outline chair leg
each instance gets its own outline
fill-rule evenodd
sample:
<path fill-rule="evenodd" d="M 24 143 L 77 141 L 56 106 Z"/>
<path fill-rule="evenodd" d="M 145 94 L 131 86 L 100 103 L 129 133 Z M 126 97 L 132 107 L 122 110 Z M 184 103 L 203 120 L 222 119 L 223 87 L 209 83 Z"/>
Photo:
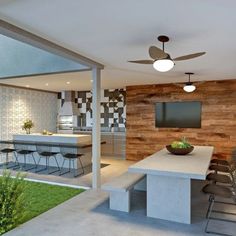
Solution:
<path fill-rule="evenodd" d="M 78 171 L 78 167 L 76 170 L 75 165 L 74 161 L 75 161 L 74 159 L 72 162 L 72 163 L 74 171 L 74 177 L 75 177 L 79 176 Z"/>
<path fill-rule="evenodd" d="M 15 171 L 15 169 L 19 169 L 20 167 L 19 161 L 18 160 L 17 153 L 15 152 L 13 152 L 13 154 L 15 158 L 15 162 L 16 164 L 10 168 L 13 168 Z"/>
<path fill-rule="evenodd" d="M 236 221 L 232 220 L 218 218 L 216 217 L 212 217 L 211 214 L 212 212 L 219 213 L 227 214 L 231 215 L 235 215 L 234 213 L 230 213 L 226 212 L 213 210 L 213 206 L 216 201 L 215 200 L 214 196 L 211 196 L 210 198 L 210 202 L 207 214 L 207 222 L 205 228 L 205 233 L 218 235 L 225 236 L 234 236 L 234 235 L 222 233 L 208 230 L 208 227 L 210 220 L 215 220 L 227 222 L 234 223 L 236 223 Z"/>
<path fill-rule="evenodd" d="M 42 171 L 47 170 L 47 167 L 43 168 L 37 170 L 39 164 L 42 157 L 41 156 L 40 154 L 39 156 L 39 160 L 36 166 L 35 174 L 36 173 L 38 173 Z M 47 163 L 46 162 L 46 164 L 47 164 Z"/>
<path fill-rule="evenodd" d="M 81 160 L 79 156 L 78 159 L 80 163 L 82 170 L 82 174 L 86 173 L 84 172 L 84 168 Z"/>
<path fill-rule="evenodd" d="M 210 233 L 212 232 L 208 231 L 208 227 L 210 219 L 210 217 L 214 203 L 214 197 L 212 196 L 210 196 L 210 202 L 207 213 L 206 218 L 207 216 L 207 222 L 205 228 L 205 233 Z"/>
<path fill-rule="evenodd" d="M 31 155 L 33 159 L 35 165 L 32 167 L 28 167 L 30 168 L 25 169 L 25 171 L 32 170 L 36 168 L 37 168 L 36 162 L 34 157 L 34 153 L 31 154 Z"/>
<path fill-rule="evenodd" d="M 62 165 L 60 169 L 60 175 L 59 173 L 60 176 L 64 174 L 66 174 L 62 172 L 64 165 L 65 161 L 65 157 L 62 164 Z"/>
<path fill-rule="evenodd" d="M 58 168 L 56 168 L 58 169 L 50 172 L 47 173 L 50 174 L 60 171 L 60 168 L 57 160 L 55 155 L 51 156 L 54 157 L 55 160 Z M 49 165 L 49 158 L 51 157 L 48 157 L 48 167 Z"/>

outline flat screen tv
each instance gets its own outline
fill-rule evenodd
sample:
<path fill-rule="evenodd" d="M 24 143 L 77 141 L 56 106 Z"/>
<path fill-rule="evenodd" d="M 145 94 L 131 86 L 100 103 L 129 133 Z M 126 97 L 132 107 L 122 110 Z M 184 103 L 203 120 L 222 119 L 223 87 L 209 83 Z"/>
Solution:
<path fill-rule="evenodd" d="M 156 107 L 155 112 L 156 114 L 155 119 L 155 123 L 156 127 L 171 128 L 201 128 L 201 102 L 197 101 L 188 101 L 186 102 L 160 102 L 156 103 Z"/>

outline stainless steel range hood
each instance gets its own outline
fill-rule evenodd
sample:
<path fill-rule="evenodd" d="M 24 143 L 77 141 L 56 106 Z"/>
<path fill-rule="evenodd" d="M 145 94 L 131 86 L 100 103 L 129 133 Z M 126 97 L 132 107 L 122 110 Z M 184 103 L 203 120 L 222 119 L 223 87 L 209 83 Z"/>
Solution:
<path fill-rule="evenodd" d="M 64 102 L 62 106 L 59 110 L 58 115 L 61 116 L 80 116 L 80 112 L 78 106 L 75 102 L 75 91 L 65 91 L 61 92 L 64 93 Z"/>

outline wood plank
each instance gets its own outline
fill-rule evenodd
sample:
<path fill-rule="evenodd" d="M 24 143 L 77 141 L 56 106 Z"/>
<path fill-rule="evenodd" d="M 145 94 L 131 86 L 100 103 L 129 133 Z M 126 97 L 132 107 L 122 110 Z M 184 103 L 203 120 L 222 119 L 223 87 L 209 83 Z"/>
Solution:
<path fill-rule="evenodd" d="M 232 154 L 236 149 L 236 80 L 224 80 L 220 81 L 209 81 L 197 86 L 197 90 L 193 93 L 187 94 L 180 88 L 174 85 L 170 84 L 131 86 L 126 87 L 127 95 L 127 123 L 126 158 L 129 160 L 140 160 L 160 150 L 171 142 L 184 136 L 188 138 L 189 142 L 195 145 L 207 145 L 215 147 L 215 155 L 228 159 L 231 158 Z M 155 102 L 168 102 L 171 101 L 202 101 L 202 129 L 169 128 L 155 128 Z"/>

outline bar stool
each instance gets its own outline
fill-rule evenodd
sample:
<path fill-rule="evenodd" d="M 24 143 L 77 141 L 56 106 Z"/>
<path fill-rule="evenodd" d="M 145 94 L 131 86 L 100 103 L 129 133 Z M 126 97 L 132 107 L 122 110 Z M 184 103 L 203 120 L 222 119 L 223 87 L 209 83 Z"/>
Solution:
<path fill-rule="evenodd" d="M 20 167 L 19 164 L 18 160 L 16 155 L 14 155 L 15 159 L 15 165 L 11 166 L 9 166 L 9 156 L 10 152 L 12 154 L 14 154 L 15 150 L 14 148 L 9 148 L 7 144 L 7 147 L 2 146 L 0 149 L 0 153 L 2 157 L 3 155 L 1 154 L 5 154 L 6 160 L 4 164 L 0 165 L 0 167 L 4 166 L 8 169 L 11 168 Z"/>
<path fill-rule="evenodd" d="M 57 152 L 53 152 L 51 146 L 40 145 L 36 145 L 36 150 L 39 155 L 39 159 L 37 165 L 36 170 L 35 172 L 37 173 L 42 171 L 47 170 L 47 174 L 51 174 L 60 171 L 60 169 L 56 156 L 59 153 Z M 49 172 L 49 168 L 50 168 L 49 164 L 49 160 L 51 157 L 54 158 L 55 161 L 57 166 L 57 169 Z M 45 158 L 46 163 L 46 167 L 45 168 L 37 169 L 40 162 L 42 158 Z"/>
<path fill-rule="evenodd" d="M 28 171 L 36 168 L 37 166 L 35 159 L 34 154 L 35 151 L 29 149 L 29 145 L 21 144 L 17 144 L 15 143 L 14 145 L 16 156 L 21 155 L 24 157 L 24 161 L 23 168 L 21 168 L 25 171 Z M 32 158 L 33 162 L 34 162 L 34 166 L 32 168 L 32 166 L 28 168 L 26 168 L 27 164 L 26 161 L 27 157 Z"/>
<path fill-rule="evenodd" d="M 64 158 L 63 163 L 61 167 L 61 170 L 60 175 L 65 175 L 63 174 L 70 173 L 71 171 L 71 163 L 72 161 L 72 165 L 74 172 L 74 177 L 84 174 L 84 168 L 80 157 L 84 155 L 77 152 L 78 151 L 77 148 L 69 147 L 61 147 L 60 150 L 61 150 L 61 154 L 63 157 Z M 82 173 L 80 174 L 78 172 L 78 166 L 76 170 L 75 166 L 75 163 L 73 162 L 77 161 L 78 160 L 82 169 Z M 62 172 L 66 159 L 69 163 L 69 170 L 67 171 Z"/>
<path fill-rule="evenodd" d="M 215 217 L 211 216 L 212 213 L 217 213 L 229 215 L 236 215 L 235 213 L 228 212 L 224 211 L 217 210 L 213 210 L 213 206 L 215 202 L 216 203 L 231 205 L 236 207 L 236 202 L 235 194 L 233 190 L 227 187 L 221 186 L 214 184 L 207 184 L 207 185 L 203 187 L 202 191 L 206 194 L 209 194 L 209 204 L 206 216 L 207 220 L 207 222 L 205 228 L 205 232 L 207 233 L 211 233 L 219 235 L 229 236 L 233 236 L 233 235 L 211 231 L 208 228 L 208 227 L 210 220 L 214 220 L 223 221 L 227 222 L 236 223 L 236 221 L 223 218 Z M 235 203 L 232 203 L 215 201 L 216 196 L 223 197 L 223 198 L 232 199 Z"/>

